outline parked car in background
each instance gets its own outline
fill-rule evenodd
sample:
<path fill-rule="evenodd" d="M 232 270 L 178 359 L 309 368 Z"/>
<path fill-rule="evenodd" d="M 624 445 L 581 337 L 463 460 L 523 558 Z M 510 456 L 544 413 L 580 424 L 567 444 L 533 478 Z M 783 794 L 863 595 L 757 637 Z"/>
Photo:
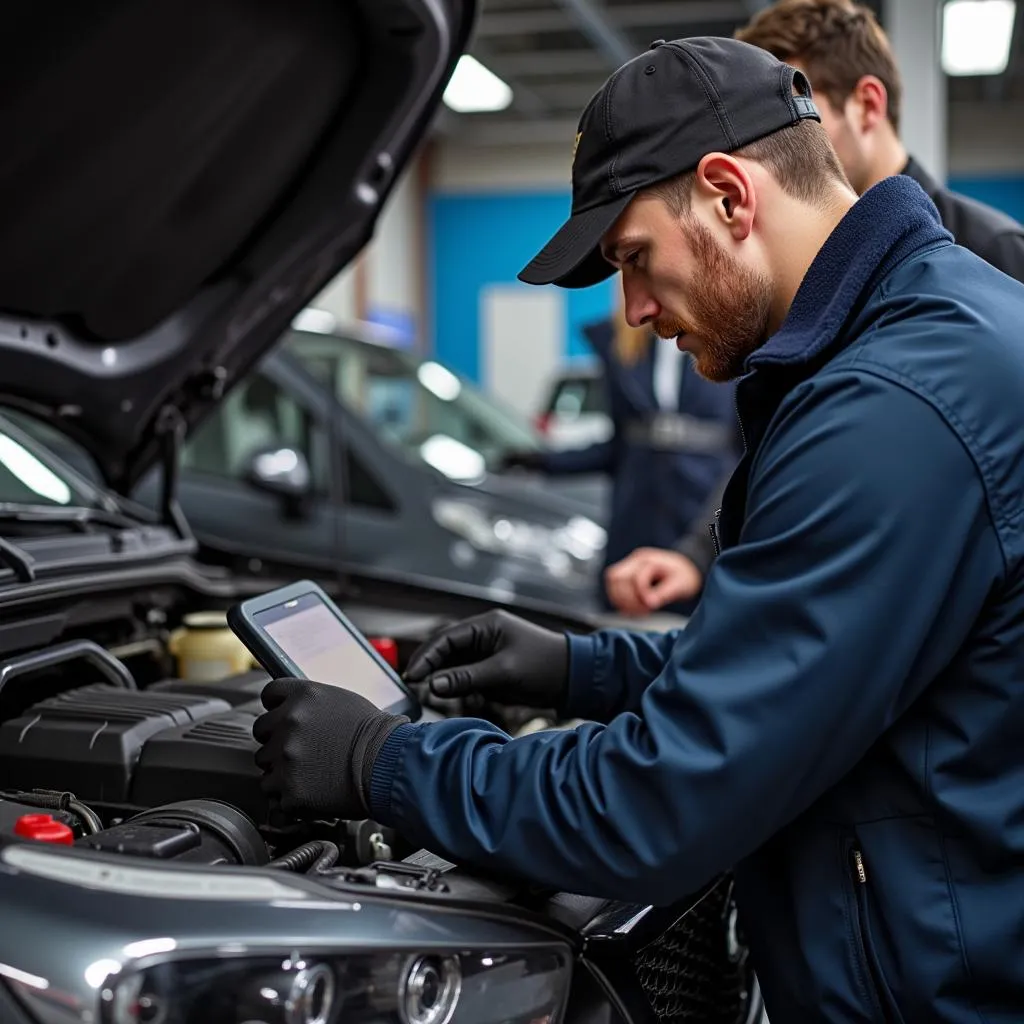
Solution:
<path fill-rule="evenodd" d="M 548 446 L 559 449 L 572 449 L 581 448 L 608 440 L 613 435 L 613 426 L 608 413 L 607 397 L 601 365 L 593 360 L 577 360 L 567 365 L 553 380 L 536 420 L 537 427 Z"/>
<path fill-rule="evenodd" d="M 228 395 L 181 449 L 180 501 L 203 547 L 248 564 L 291 565 L 298 573 L 371 568 L 375 573 L 466 588 L 507 602 L 523 598 L 585 613 L 595 610 L 594 593 L 606 536 L 583 503 L 487 473 L 487 461 L 514 428 L 462 389 L 457 378 L 435 363 L 411 363 L 402 353 L 328 335 L 290 330 L 268 358 Z M 138 496 L 151 507 L 159 499 L 156 477 L 145 481 Z M 402 369 L 401 375 L 376 372 L 387 367 Z M 437 399 L 437 391 L 463 403 Z"/>
<path fill-rule="evenodd" d="M 368 324 L 341 324 L 327 311 L 310 307 L 299 315 L 283 344 L 315 376 L 323 382 L 344 404 L 370 423 L 385 442 L 398 446 L 455 481 L 487 487 L 487 476 L 500 471 L 503 457 L 514 451 L 536 451 L 548 441 L 530 422 L 436 360 L 393 346 L 388 332 Z M 526 473 L 516 475 L 517 491 L 525 488 L 571 499 L 590 517 L 603 523 L 606 493 L 603 479 L 590 475 L 552 479 Z"/>

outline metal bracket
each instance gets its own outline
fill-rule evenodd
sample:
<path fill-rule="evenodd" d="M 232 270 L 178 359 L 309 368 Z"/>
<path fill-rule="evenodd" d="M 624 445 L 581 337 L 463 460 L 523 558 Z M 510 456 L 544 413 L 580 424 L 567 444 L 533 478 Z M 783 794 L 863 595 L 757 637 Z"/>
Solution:
<path fill-rule="evenodd" d="M 156 431 L 161 444 L 163 473 L 160 511 L 163 523 L 173 528 L 181 540 L 193 540 L 193 535 L 178 501 L 178 487 L 180 472 L 180 458 L 186 434 L 187 424 L 179 408 L 169 405 L 162 408 L 157 420 Z"/>

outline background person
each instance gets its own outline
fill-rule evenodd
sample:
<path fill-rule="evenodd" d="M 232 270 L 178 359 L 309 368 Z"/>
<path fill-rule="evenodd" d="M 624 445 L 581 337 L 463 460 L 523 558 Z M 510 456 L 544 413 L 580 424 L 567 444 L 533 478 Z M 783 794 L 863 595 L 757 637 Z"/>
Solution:
<path fill-rule="evenodd" d="M 601 362 L 614 434 L 607 440 L 577 450 L 512 453 L 504 460 L 504 468 L 525 467 L 551 476 L 604 472 L 612 481 L 604 567 L 622 559 L 638 548 L 667 546 L 699 522 L 709 494 L 734 467 L 741 449 L 736 423 L 733 386 L 708 381 L 697 372 L 690 355 L 672 345 L 658 344 L 650 327 L 630 328 L 620 308 L 613 317 L 587 325 L 583 331 Z M 662 608 L 688 615 L 699 590 L 699 580 L 696 590 L 678 602 L 666 602 Z M 602 581 L 599 598 L 605 608 L 615 607 Z"/>
<path fill-rule="evenodd" d="M 870 8 L 845 0 L 783 0 L 763 10 L 735 36 L 760 47 L 805 73 L 811 83 L 824 126 L 854 189 L 861 194 L 890 175 L 905 174 L 919 183 L 938 208 L 942 221 L 958 242 L 1015 279 L 1024 281 L 1024 226 L 999 211 L 941 186 L 906 150 L 899 135 L 903 87 L 889 40 Z M 707 505 L 681 540 L 660 547 L 652 544 L 609 566 L 605 575 L 606 592 L 612 605 L 624 614 L 645 615 L 672 603 L 696 598 L 716 553 L 707 525 L 720 507 L 727 476 L 712 490 Z"/>

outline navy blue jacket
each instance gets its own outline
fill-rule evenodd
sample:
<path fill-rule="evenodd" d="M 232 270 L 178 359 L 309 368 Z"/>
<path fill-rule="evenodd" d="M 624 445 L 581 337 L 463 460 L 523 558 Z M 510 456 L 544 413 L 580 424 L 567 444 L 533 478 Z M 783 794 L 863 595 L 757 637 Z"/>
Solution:
<path fill-rule="evenodd" d="M 707 445 L 662 450 L 631 436 L 631 427 L 642 424 L 660 412 L 654 386 L 654 344 L 673 344 L 667 341 L 654 341 L 634 365 L 624 365 L 613 352 L 613 328 L 609 319 L 586 326 L 584 333 L 603 364 L 608 407 L 615 431 L 609 440 L 583 449 L 545 453 L 543 470 L 553 475 L 602 472 L 613 477 L 605 565 L 614 564 L 641 546 L 672 547 L 702 514 L 709 493 L 735 465 L 742 449 L 736 426 L 734 386 L 713 383 L 700 376 L 687 356 L 681 369 L 677 410 L 698 425 L 698 429 L 710 427 L 722 438 L 717 450 L 709 450 Z"/>
<path fill-rule="evenodd" d="M 748 450 L 726 492 L 720 524 L 722 546 L 696 613 L 682 632 L 658 636 L 609 631 L 571 639 L 569 712 L 609 723 L 515 739 L 475 720 L 401 726 L 390 735 L 373 769 L 373 813 L 439 853 L 528 875 L 550 886 L 637 901 L 668 902 L 735 865 L 739 906 L 773 1024 L 868 1021 L 1021 1024 L 1024 1007 L 1024 287 L 954 243 L 918 184 L 899 176 L 869 189 L 834 231 L 811 266 L 782 329 L 751 358 L 737 394 Z"/>

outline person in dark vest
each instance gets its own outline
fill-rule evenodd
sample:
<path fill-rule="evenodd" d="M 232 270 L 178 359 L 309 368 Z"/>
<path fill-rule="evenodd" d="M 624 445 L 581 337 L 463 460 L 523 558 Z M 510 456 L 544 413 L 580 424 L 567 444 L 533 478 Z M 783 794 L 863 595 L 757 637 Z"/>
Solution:
<path fill-rule="evenodd" d="M 824 126 L 853 188 L 860 194 L 891 175 L 904 174 L 917 182 L 936 206 L 943 223 L 957 242 L 1008 275 L 1024 283 L 1024 226 L 1002 212 L 940 185 L 906 149 L 900 138 L 903 90 L 900 73 L 888 39 L 871 9 L 850 0 L 781 0 L 763 10 L 735 34 L 739 39 L 762 48 L 806 74 L 815 93 Z M 728 479 L 725 475 L 711 491 L 704 510 L 696 516 L 692 527 L 667 544 L 643 546 L 605 571 L 605 589 L 612 604 L 623 614 L 640 615 L 695 600 L 716 554 L 707 524 L 713 520 Z"/>
<path fill-rule="evenodd" d="M 606 473 L 612 480 L 605 567 L 624 558 L 640 547 L 665 547 L 695 526 L 714 486 L 735 466 L 741 447 L 736 420 L 733 385 L 710 382 L 698 373 L 691 355 L 671 345 L 659 344 L 649 327 L 631 328 L 619 309 L 612 317 L 586 325 L 583 332 L 601 362 L 613 432 L 610 439 L 576 450 L 513 452 L 505 457 L 502 469 L 525 468 L 551 475 Z M 669 604 L 664 610 L 689 615 L 697 594 Z M 607 609 L 612 607 L 602 579 L 598 598 Z"/>

